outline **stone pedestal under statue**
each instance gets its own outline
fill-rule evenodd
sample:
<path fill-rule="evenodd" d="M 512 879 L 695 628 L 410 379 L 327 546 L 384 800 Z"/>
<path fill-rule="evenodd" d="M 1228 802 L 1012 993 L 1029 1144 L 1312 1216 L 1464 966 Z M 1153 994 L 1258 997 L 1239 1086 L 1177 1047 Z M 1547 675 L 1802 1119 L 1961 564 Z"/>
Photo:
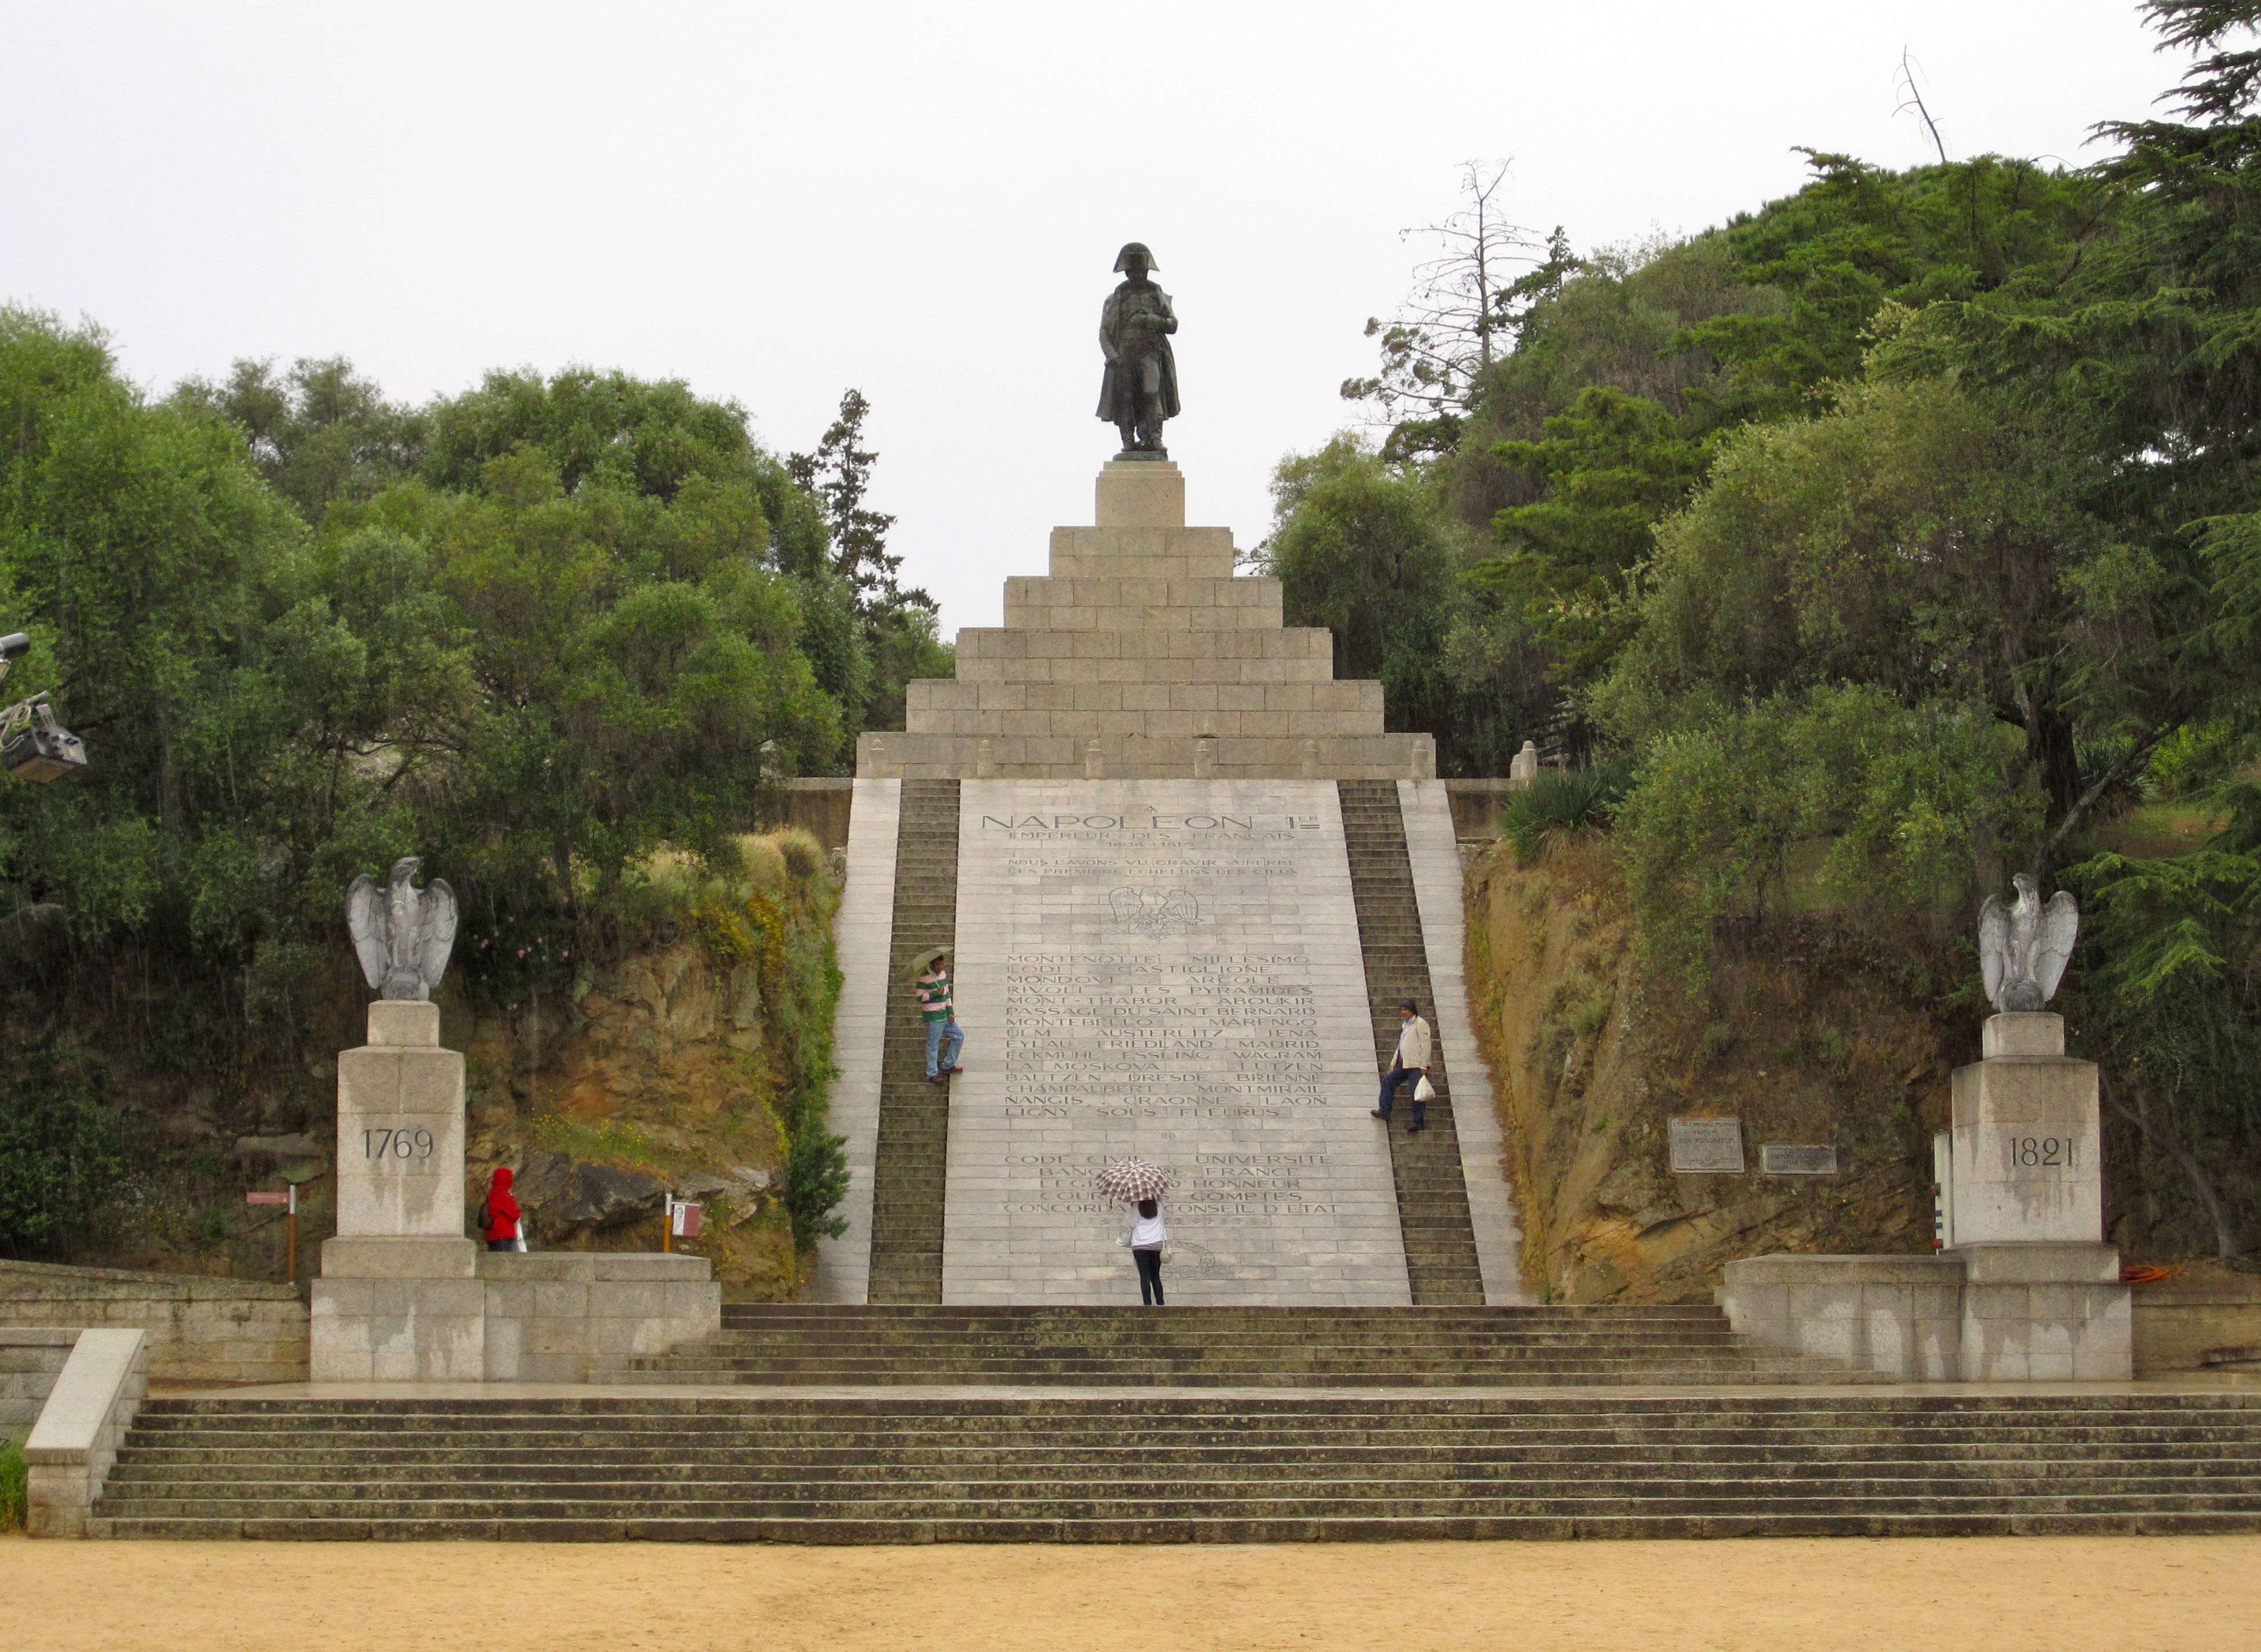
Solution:
<path fill-rule="evenodd" d="M 856 773 L 864 779 L 1432 779 L 1436 772 L 1432 736 L 1385 730 L 1382 684 L 1334 678 L 1332 636 L 1325 628 L 1284 627 L 1282 585 L 1275 578 L 1239 575 L 1230 529 L 1187 526 L 1184 477 L 1176 463 L 1152 458 L 1109 461 L 1096 478 L 1093 524 L 1054 528 L 1047 574 L 1006 579 L 1003 627 L 960 630 L 953 678 L 908 683 L 905 729 L 860 736 Z"/>
<path fill-rule="evenodd" d="M 2002 1012 L 1984 1025 L 1981 1059 L 1953 1074 L 1951 1127 L 1940 1142 L 1941 1250 L 1930 1256 L 1764 1256 L 1727 1264 L 1720 1300 L 1736 1329 L 1772 1346 L 1849 1361 L 1913 1381 L 2125 1381 L 2132 1376 L 2132 1313 L 2116 1247 L 2103 1242 L 2098 1074 L 2093 1064 L 2064 1056 L 2062 1017 L 2045 1012 Z"/>
<path fill-rule="evenodd" d="M 312 1285 L 310 1377 L 314 1382 L 480 1380 L 484 1375 L 484 1287 L 477 1276 L 478 1246 L 465 1232 L 464 1125 L 465 1082 L 463 1056 L 439 1045 L 439 1006 L 427 1001 L 382 999 L 369 1005 L 367 1045 L 340 1053 L 337 1131 L 337 1235 L 323 1244 L 321 1276 Z"/>
<path fill-rule="evenodd" d="M 322 1246 L 322 1274 L 312 1285 L 310 1377 L 312 1382 L 580 1381 L 631 1355 L 658 1354 L 720 1329 L 720 1289 L 705 1258 L 677 1254 L 597 1253 L 491 1253 L 466 1233 L 464 1058 L 440 1045 L 438 1005 L 425 1001 L 383 999 L 370 1004 L 367 1044 L 339 1056 L 338 1233 Z"/>
<path fill-rule="evenodd" d="M 2046 1012 L 2005 1012 L 1985 1024 L 1981 1061 L 1957 1069 L 1953 1079 L 1953 1114 L 1942 1182 L 1943 1253 L 1963 1261 L 1961 1363 L 1963 1380 L 2125 1380 L 2132 1375 L 2132 1310 L 2116 1247 L 2104 1243 L 2099 1084 L 2095 1064 L 2064 1056 L 2063 1018 Z"/>

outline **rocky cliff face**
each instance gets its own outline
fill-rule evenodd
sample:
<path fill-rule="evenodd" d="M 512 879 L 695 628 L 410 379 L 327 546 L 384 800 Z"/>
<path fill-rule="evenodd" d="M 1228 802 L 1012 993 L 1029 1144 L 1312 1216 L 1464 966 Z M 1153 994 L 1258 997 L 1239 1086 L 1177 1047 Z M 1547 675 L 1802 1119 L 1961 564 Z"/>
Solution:
<path fill-rule="evenodd" d="M 779 1202 L 786 1141 L 773 1104 L 779 1087 L 757 970 L 718 961 L 702 941 L 688 940 L 596 971 L 571 1007 L 572 1026 L 551 1037 L 510 1018 L 480 1018 L 465 1043 L 471 1074 L 469 1165 L 475 1203 L 496 1164 L 513 1165 L 532 1243 L 543 1249 L 657 1250 L 665 1193 L 701 1201 L 707 1225 L 684 1249 L 710 1257 L 733 1300 L 789 1298 L 800 1283 L 788 1225 Z"/>
<path fill-rule="evenodd" d="M 1700 993 L 1647 979 L 1635 959 L 1631 915 L 1602 845 L 1570 839 L 1525 868 L 1505 844 L 1488 847 L 1468 869 L 1470 1006 L 1490 1065 L 1523 1223 L 1526 1284 L 1555 1303 L 1707 1301 L 1726 1261 L 1768 1253 L 1910 1253 L 1931 1248 L 1930 1135 L 1945 1123 L 1952 1060 L 1940 1024 L 1852 944 L 1820 922 L 1788 926 L 1753 956 L 1725 959 Z M 1673 1174 L 1669 1166 L 1667 1120 L 1689 1115 L 1741 1118 L 1748 1167 L 1742 1175 Z M 1834 1145 L 1841 1168 L 1834 1177 L 1765 1175 L 1758 1167 L 1767 1142 Z"/>
<path fill-rule="evenodd" d="M 817 844 L 792 830 L 741 839 L 747 864 L 727 879 L 661 863 L 626 907 L 612 961 L 592 965 L 563 950 L 541 971 L 542 944 L 469 929 L 439 993 L 442 1043 L 468 1056 L 468 1228 L 496 1164 L 513 1166 L 532 1242 L 539 1248 L 657 1250 L 668 1191 L 704 1203 L 705 1232 L 684 1247 L 709 1257 L 733 1298 L 789 1298 L 800 1282 L 786 1203 L 787 1126 L 819 1133 L 836 979 L 829 934 L 838 888 Z M 312 1045 L 289 1064 L 269 1051 L 232 1084 L 118 1056 L 104 1045 L 103 1016 L 83 1018 L 67 1074 L 88 1068 L 117 1124 L 124 1176 L 93 1222 L 68 1230 L 44 1260 L 281 1280 L 286 1269 L 281 1212 L 244 1203 L 244 1190 L 301 1183 L 298 1277 L 318 1271 L 319 1246 L 331 1232 L 336 1051 L 362 1042 L 368 995 L 343 940 L 299 985 L 311 1008 Z"/>

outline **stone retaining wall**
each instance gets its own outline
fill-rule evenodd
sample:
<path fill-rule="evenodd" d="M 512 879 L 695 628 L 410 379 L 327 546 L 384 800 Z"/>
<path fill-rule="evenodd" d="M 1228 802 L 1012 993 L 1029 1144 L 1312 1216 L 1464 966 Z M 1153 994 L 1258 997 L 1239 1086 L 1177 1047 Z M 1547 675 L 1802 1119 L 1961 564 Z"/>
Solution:
<path fill-rule="evenodd" d="M 78 1333 L 75 1327 L 0 1327 L 0 1440 L 20 1440 L 25 1437 L 67 1360 Z"/>
<path fill-rule="evenodd" d="M 307 1378 L 308 1311 L 294 1288 L 283 1283 L 0 1261 L 0 1325 L 17 1327 L 136 1327 L 149 1333 L 149 1379 L 169 1383 L 304 1382 Z"/>
<path fill-rule="evenodd" d="M 2254 1372 L 2261 1367 L 2252 1361 L 2209 1365 L 2203 1357 L 2209 1351 L 2237 1348 L 2261 1351 L 2261 1278 L 2163 1282 L 2135 1288 L 2133 1329 L 2135 1369 L 2138 1378 L 2177 1375 L 2195 1371 Z"/>

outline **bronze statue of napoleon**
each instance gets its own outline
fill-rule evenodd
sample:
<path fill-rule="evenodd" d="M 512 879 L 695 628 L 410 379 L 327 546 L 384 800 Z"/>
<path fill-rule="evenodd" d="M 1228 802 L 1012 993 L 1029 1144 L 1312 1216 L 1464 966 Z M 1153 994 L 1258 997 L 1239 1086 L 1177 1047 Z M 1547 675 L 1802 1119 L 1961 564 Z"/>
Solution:
<path fill-rule="evenodd" d="M 1126 277 L 1105 301 L 1099 336 L 1106 364 L 1097 416 L 1117 426 L 1123 443 L 1122 459 L 1166 459 L 1162 440 L 1164 421 L 1181 412 L 1171 339 L 1178 326 L 1169 296 L 1149 278 L 1155 263 L 1145 245 L 1134 242 L 1123 247 L 1114 269 Z"/>

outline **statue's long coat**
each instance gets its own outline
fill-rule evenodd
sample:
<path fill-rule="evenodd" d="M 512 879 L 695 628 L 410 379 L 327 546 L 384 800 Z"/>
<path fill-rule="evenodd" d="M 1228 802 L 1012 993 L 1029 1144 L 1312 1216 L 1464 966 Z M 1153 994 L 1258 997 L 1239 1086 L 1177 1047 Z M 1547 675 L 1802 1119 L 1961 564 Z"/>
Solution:
<path fill-rule="evenodd" d="M 1096 416 L 1117 425 L 1138 422 L 1138 391 L 1148 384 L 1159 398 L 1159 417 L 1166 419 L 1179 415 L 1180 403 L 1173 349 L 1166 334 L 1131 327 L 1131 317 L 1142 313 L 1159 314 L 1174 327 L 1176 320 L 1168 295 L 1155 284 L 1138 289 L 1127 279 L 1105 300 L 1099 337 L 1107 363 Z M 1145 371 L 1150 363 L 1154 370 L 1152 378 Z"/>

